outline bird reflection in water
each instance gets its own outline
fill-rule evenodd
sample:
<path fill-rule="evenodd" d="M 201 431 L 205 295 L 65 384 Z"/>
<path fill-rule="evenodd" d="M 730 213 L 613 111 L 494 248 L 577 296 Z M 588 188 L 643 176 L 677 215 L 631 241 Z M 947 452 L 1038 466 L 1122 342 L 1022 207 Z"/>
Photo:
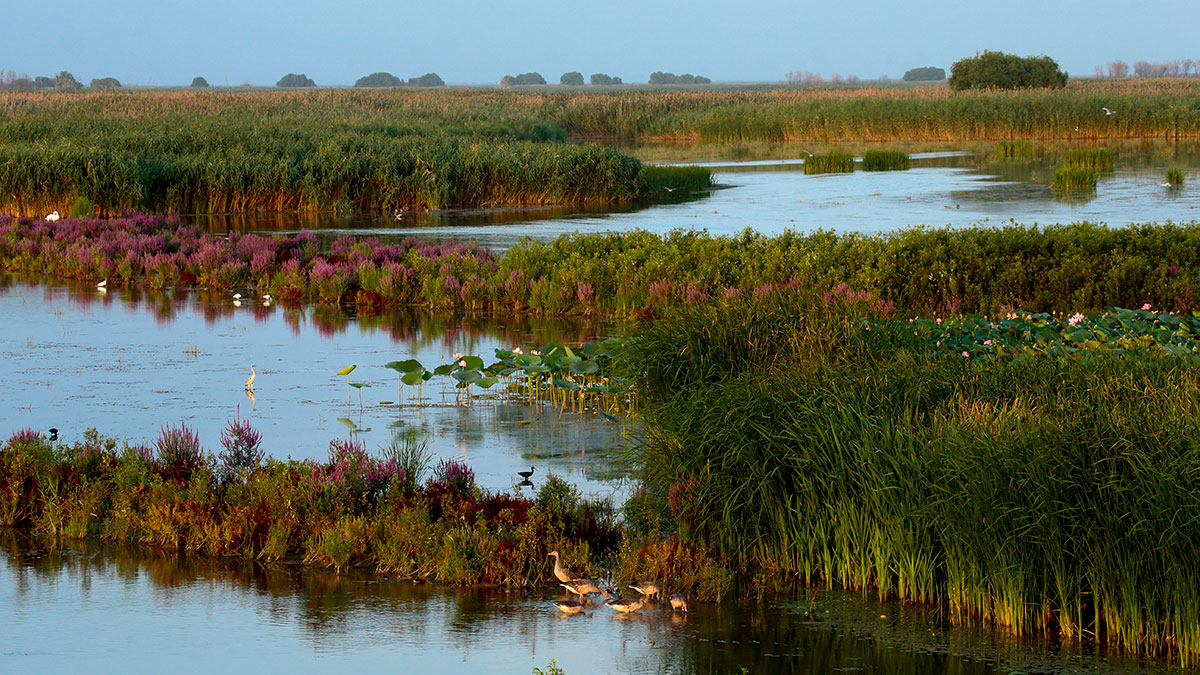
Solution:
<path fill-rule="evenodd" d="M 256 400 L 255 395 L 252 389 L 248 388 L 244 390 L 245 394 L 252 404 L 252 411 L 256 409 Z"/>

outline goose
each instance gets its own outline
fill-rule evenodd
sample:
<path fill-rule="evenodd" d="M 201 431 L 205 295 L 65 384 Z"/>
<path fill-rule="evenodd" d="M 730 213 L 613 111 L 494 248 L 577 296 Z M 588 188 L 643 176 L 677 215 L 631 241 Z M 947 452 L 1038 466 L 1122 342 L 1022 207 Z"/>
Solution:
<path fill-rule="evenodd" d="M 548 557 L 554 557 L 555 561 L 554 570 L 555 577 L 561 582 L 569 582 L 578 579 L 578 576 L 568 569 L 561 566 L 559 557 L 559 553 L 555 550 L 548 553 Z"/>
<path fill-rule="evenodd" d="M 555 601 L 554 605 L 565 614 L 577 614 L 581 612 L 587 607 L 592 605 L 591 600 L 584 598 L 581 600 L 565 600 Z"/>
<path fill-rule="evenodd" d="M 630 588 L 637 591 L 642 595 L 644 599 L 648 600 L 653 597 L 658 597 L 660 593 L 660 589 L 654 582 L 646 581 L 633 585 L 631 585 Z"/>
<path fill-rule="evenodd" d="M 642 599 L 630 600 L 632 599 L 622 599 L 609 602 L 607 606 L 618 612 L 625 613 L 637 612 L 644 604 Z"/>
<path fill-rule="evenodd" d="M 599 593 L 603 595 L 607 601 L 611 598 L 610 594 L 596 586 L 594 583 L 586 579 L 574 579 L 570 581 L 560 584 L 571 593 L 578 595 L 581 602 L 584 595 L 595 593 Z"/>
<path fill-rule="evenodd" d="M 670 602 L 672 609 L 682 611 L 686 613 L 688 609 L 686 598 L 683 594 L 675 594 L 670 597 Z"/>
<path fill-rule="evenodd" d="M 255 369 L 254 371 L 255 366 L 253 364 L 251 367 L 251 372 L 250 376 L 246 379 L 245 384 L 245 389 L 248 391 L 253 391 L 253 386 L 256 376 Z"/>

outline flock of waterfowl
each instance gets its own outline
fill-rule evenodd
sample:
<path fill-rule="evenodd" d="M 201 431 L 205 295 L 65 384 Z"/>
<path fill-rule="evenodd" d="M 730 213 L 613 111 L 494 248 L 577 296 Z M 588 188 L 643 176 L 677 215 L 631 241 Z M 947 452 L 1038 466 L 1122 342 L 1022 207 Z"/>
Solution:
<path fill-rule="evenodd" d="M 611 594 L 598 586 L 590 580 L 580 577 L 561 565 L 559 553 L 555 550 L 547 555 L 554 558 L 554 575 L 569 593 L 575 595 L 577 599 L 567 599 L 553 602 L 556 607 L 565 614 L 578 614 L 594 604 L 586 595 L 599 594 L 604 596 L 606 606 L 620 613 L 633 613 L 643 608 L 648 601 L 661 602 L 661 590 L 657 583 L 646 581 L 629 586 L 642 596 L 637 598 L 613 598 Z M 675 594 L 669 599 L 673 611 L 688 612 L 686 597 L 681 594 Z"/>

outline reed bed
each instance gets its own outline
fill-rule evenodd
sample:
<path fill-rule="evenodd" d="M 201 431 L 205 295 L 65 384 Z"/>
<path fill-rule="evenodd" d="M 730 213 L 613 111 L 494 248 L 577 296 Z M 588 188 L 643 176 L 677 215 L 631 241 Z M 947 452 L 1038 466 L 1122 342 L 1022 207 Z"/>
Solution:
<path fill-rule="evenodd" d="M 855 167 L 855 161 L 853 156 L 845 153 L 832 152 L 830 153 L 809 155 L 804 161 L 805 174 L 846 173 L 853 172 Z"/>
<path fill-rule="evenodd" d="M 691 166 L 658 166 L 648 165 L 642 169 L 642 178 L 647 190 L 652 194 L 686 197 L 696 192 L 705 190 L 713 186 L 711 170 L 705 167 Z"/>
<path fill-rule="evenodd" d="M 1182 186 L 1185 181 L 1185 175 L 1183 170 L 1178 167 L 1172 167 L 1167 170 L 1165 177 L 1167 184 L 1173 187 Z"/>
<path fill-rule="evenodd" d="M 1195 571 L 1200 563 L 1200 426 L 1200 360 L 1193 349 L 1177 354 L 1159 346 L 1136 348 L 1139 321 L 1170 323 L 1173 315 L 1114 316 L 1095 320 L 1133 321 L 1130 340 L 1099 350 L 1038 350 L 1047 321 L 1020 315 L 1002 333 L 1021 324 L 1034 351 L 988 352 L 982 338 L 979 352 L 944 350 L 934 333 L 895 315 L 867 292 L 822 295 L 797 289 L 793 294 L 733 305 L 694 308 L 642 328 L 629 342 L 627 366 L 641 397 L 647 441 L 633 452 L 648 491 L 669 514 L 680 540 L 706 543 L 736 562 L 740 573 L 834 585 L 907 601 L 940 603 L 959 622 L 983 621 L 1016 635 L 1047 634 L 1194 665 L 1200 655 L 1200 605 Z"/>
<path fill-rule="evenodd" d="M 1024 140 L 1001 140 L 996 142 L 994 150 L 995 157 L 1002 159 L 1018 158 L 1021 159 L 1033 159 L 1041 154 L 1040 148 L 1030 141 Z"/>
<path fill-rule="evenodd" d="M 1052 175 L 1051 187 L 1053 191 L 1086 190 L 1095 190 L 1097 183 L 1097 171 L 1091 168 L 1082 166 L 1064 166 L 1055 170 Z"/>
<path fill-rule="evenodd" d="M 1076 167 L 1087 168 L 1099 173 L 1112 172 L 1114 167 L 1114 155 L 1112 151 L 1106 148 L 1078 148 L 1067 151 L 1061 163 L 1063 167 Z"/>
<path fill-rule="evenodd" d="M 323 248 L 311 233 L 270 237 L 233 233 L 227 238 L 180 225 L 174 217 L 133 216 L 115 219 L 66 219 L 56 222 L 0 217 L 0 271 L 45 274 L 94 284 L 108 278 L 110 291 L 127 285 L 169 288 L 253 289 L 283 300 L 359 304 L 365 313 L 373 307 L 422 307 L 445 311 L 512 311 L 547 315 L 662 316 L 687 306 L 733 303 L 797 286 L 830 290 L 844 284 L 869 292 L 914 316 L 998 315 L 1017 306 L 1033 312 L 1097 311 L 1112 306 L 1138 307 L 1145 303 L 1176 311 L 1194 311 L 1200 279 L 1200 228 L 1195 224 L 1147 224 L 1113 228 L 1089 223 L 1042 227 L 1013 224 L 980 228 L 915 228 L 879 235 L 787 232 L 772 238 L 748 231 L 734 237 L 711 236 L 698 231 L 679 231 L 661 236 L 645 232 L 564 235 L 552 242 L 524 241 L 499 255 L 469 242 L 340 238 Z"/>
<path fill-rule="evenodd" d="M 863 153 L 862 165 L 863 171 L 887 171 L 906 170 L 911 168 L 911 158 L 907 153 L 895 150 L 869 150 Z"/>

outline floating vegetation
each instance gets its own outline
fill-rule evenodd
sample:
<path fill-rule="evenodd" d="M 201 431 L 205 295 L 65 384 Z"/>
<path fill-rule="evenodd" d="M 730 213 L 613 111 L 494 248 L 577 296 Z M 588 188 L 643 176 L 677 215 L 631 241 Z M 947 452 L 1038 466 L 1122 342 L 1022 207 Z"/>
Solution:
<path fill-rule="evenodd" d="M 1011 158 L 1032 159 L 1036 157 L 1040 154 L 1040 148 L 1034 145 L 1031 141 L 1023 140 L 1001 140 L 996 142 L 994 153 L 997 158 L 1006 159 Z"/>
<path fill-rule="evenodd" d="M 841 173 L 853 172 L 855 164 L 854 157 L 848 154 L 835 152 L 831 153 L 809 155 L 804 161 L 805 174 Z"/>
<path fill-rule="evenodd" d="M 866 171 L 883 171 L 906 170 L 911 168 L 911 159 L 909 155 L 901 151 L 891 150 L 870 150 L 863 153 L 862 168 Z"/>
<path fill-rule="evenodd" d="M 1106 148 L 1085 148 L 1069 150 L 1065 155 L 1061 166 L 1067 168 L 1087 168 L 1099 173 L 1113 172 L 1114 166 L 1114 155 L 1112 151 Z"/>
<path fill-rule="evenodd" d="M 1185 181 L 1185 176 L 1183 170 L 1178 167 L 1170 167 L 1166 173 L 1166 182 L 1169 186 L 1174 187 L 1182 186 Z"/>
<path fill-rule="evenodd" d="M 1055 170 L 1052 177 L 1051 189 L 1057 192 L 1075 190 L 1095 190 L 1097 183 L 1097 173 L 1095 169 L 1079 166 L 1065 166 Z"/>

